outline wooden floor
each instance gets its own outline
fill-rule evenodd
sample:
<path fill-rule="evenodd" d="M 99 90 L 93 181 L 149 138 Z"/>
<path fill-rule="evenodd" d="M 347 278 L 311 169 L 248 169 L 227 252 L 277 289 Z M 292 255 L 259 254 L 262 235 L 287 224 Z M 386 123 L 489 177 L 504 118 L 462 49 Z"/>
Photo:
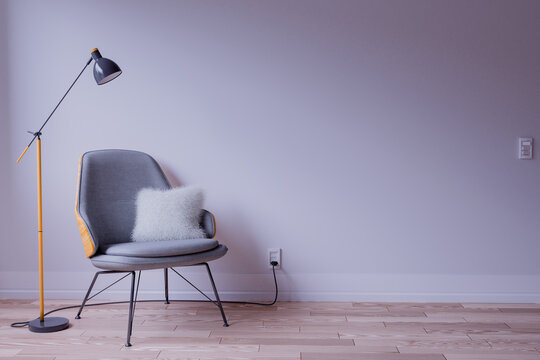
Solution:
<path fill-rule="evenodd" d="M 356 303 L 282 302 L 272 307 L 225 304 L 225 310 L 231 326 L 223 329 L 218 308 L 209 303 L 138 303 L 136 311 L 132 340 L 133 346 L 129 348 L 124 347 L 127 317 L 127 304 L 86 308 L 80 320 L 74 320 L 75 310 L 65 310 L 54 314 L 70 318 L 70 328 L 57 333 L 41 334 L 32 333 L 25 328 L 10 328 L 9 323 L 34 318 L 38 310 L 37 302 L 18 300 L 0 300 L 0 359 L 240 359 L 273 359 L 332 360 L 349 359 L 368 360 L 475 360 L 479 359 L 516 360 L 540 359 L 540 305 L 527 304 L 387 303 Z M 46 309 L 77 303 L 72 301 L 47 301 Z"/>

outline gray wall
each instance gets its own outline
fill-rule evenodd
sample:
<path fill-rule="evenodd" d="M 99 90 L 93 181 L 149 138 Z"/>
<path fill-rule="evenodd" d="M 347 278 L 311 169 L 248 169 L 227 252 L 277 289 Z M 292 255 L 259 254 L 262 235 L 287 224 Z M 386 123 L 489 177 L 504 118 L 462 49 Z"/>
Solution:
<path fill-rule="evenodd" d="M 9 93 L 8 74 L 9 70 L 8 55 L 8 27 L 7 2 L 0 0 L 0 170 L 0 240 L 3 245 L 9 240 L 9 226 L 8 211 L 11 206 L 10 191 L 10 162 L 14 159 L 10 159 L 10 128 L 9 105 Z M 0 254 L 0 263 L 3 263 L 3 256 Z"/>
<path fill-rule="evenodd" d="M 138 149 L 152 154 L 163 166 L 175 184 L 199 184 L 207 190 L 207 207 L 217 214 L 219 239 L 230 247 L 230 254 L 213 264 L 225 298 L 253 298 L 269 296 L 273 285 L 265 261 L 267 247 L 283 248 L 283 269 L 279 272 L 284 299 L 326 300 L 421 300 L 540 301 L 540 242 L 539 161 L 517 161 L 517 137 L 530 135 L 540 140 L 540 21 L 540 2 L 536 1 L 139 1 L 9 1 L 8 49 L 10 96 L 9 132 L 11 156 L 23 149 L 29 139 L 25 131 L 39 126 L 96 46 L 121 66 L 125 74 L 109 84 L 98 88 L 87 71 L 48 126 L 44 137 L 45 236 L 48 297 L 80 296 L 93 271 L 83 253 L 73 212 L 78 158 L 85 151 L 104 148 Z M 1 241 L 7 245 L 0 262 L 0 295 L 35 296 L 35 154 L 29 152 L 22 164 L 6 166 L 14 200 L 2 203 L 14 236 Z M 142 289 L 148 297 L 160 291 L 161 274 L 150 273 Z M 194 278 L 203 277 L 198 270 L 188 269 Z M 177 291 L 188 291 L 179 283 L 174 285 Z"/>

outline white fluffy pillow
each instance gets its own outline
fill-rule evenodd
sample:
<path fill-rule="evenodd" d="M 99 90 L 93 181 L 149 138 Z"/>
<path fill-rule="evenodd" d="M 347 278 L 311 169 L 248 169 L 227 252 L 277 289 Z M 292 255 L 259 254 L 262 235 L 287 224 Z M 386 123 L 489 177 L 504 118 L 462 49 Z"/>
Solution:
<path fill-rule="evenodd" d="M 201 188 L 192 186 L 162 190 L 148 188 L 143 189 L 138 193 L 136 201 L 136 215 L 135 226 L 132 233 L 132 241 L 150 241 L 173 240 L 200 238 L 204 238 L 205 234 L 199 225 L 199 218 L 204 200 L 204 195 Z"/>

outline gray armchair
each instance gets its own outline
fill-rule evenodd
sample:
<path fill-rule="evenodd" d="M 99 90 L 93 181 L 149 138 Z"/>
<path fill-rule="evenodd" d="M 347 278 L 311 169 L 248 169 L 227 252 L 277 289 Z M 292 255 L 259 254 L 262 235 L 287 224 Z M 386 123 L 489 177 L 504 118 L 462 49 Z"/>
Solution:
<path fill-rule="evenodd" d="M 91 293 L 98 276 L 102 274 L 123 273 L 131 274 L 131 288 L 126 347 L 131 345 L 130 340 L 135 307 L 139 283 L 134 272 L 143 270 L 156 269 L 164 269 L 165 301 L 169 304 L 168 287 L 168 272 L 169 268 L 181 276 L 173 267 L 201 265 L 206 267 L 214 292 L 216 300 L 208 299 L 219 307 L 225 326 L 229 326 L 216 288 L 208 262 L 226 255 L 227 248 L 215 239 L 215 223 L 214 216 L 204 209 L 200 215 L 200 226 L 208 237 L 203 239 L 174 240 L 147 242 L 132 242 L 131 233 L 134 226 L 136 210 L 135 202 L 138 191 L 144 188 L 167 189 L 171 187 L 163 172 L 155 160 L 145 153 L 126 150 L 101 150 L 84 153 L 81 157 L 79 167 L 79 178 L 75 213 L 83 242 L 85 253 L 95 267 L 104 270 L 96 272 L 76 317 L 78 319 Z"/>

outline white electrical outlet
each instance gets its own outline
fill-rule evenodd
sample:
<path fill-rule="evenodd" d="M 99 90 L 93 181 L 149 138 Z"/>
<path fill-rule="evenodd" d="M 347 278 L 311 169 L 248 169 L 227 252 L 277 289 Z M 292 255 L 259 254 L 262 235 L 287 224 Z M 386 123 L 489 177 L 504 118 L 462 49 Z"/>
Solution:
<path fill-rule="evenodd" d="M 533 138 L 529 137 L 527 138 L 519 138 L 518 158 L 521 159 L 527 160 L 531 160 L 533 156 Z"/>
<path fill-rule="evenodd" d="M 275 269 L 280 269 L 282 264 L 281 259 L 281 249 L 279 248 L 269 248 L 268 250 L 267 263 L 269 268 L 272 268 L 271 262 L 273 261 L 277 261 L 278 263 L 279 264 L 275 266 Z"/>

